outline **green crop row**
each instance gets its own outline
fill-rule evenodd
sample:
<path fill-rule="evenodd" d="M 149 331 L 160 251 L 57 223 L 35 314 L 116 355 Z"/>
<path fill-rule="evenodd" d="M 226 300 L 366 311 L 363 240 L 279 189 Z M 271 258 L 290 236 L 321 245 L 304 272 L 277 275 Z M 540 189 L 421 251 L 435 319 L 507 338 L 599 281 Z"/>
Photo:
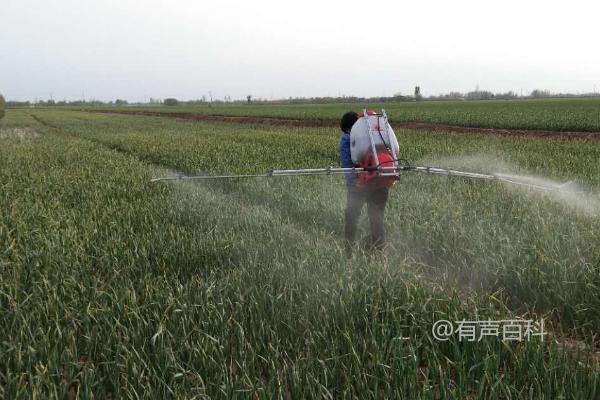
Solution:
<path fill-rule="evenodd" d="M 507 101 L 472 101 L 364 104 L 336 104 L 278 105 L 226 105 L 200 106 L 184 106 L 170 107 L 166 106 L 144 107 L 102 107 L 95 110 L 126 112 L 149 111 L 163 113 L 181 113 L 201 115 L 242 116 L 294 119 L 325 120 L 338 121 L 343 113 L 349 110 L 361 111 L 363 107 L 376 110 L 386 109 L 391 121 L 397 123 L 408 123 L 415 122 L 489 128 L 565 131 L 600 132 L 600 98 L 584 99 L 519 100 Z"/>
<path fill-rule="evenodd" d="M 593 362 L 593 332 L 600 330 L 598 222 L 588 211 L 556 199 L 485 183 L 407 174 L 392 191 L 387 217 L 390 248 L 383 253 L 358 252 L 351 260 L 343 259 L 341 236 L 345 190 L 341 177 L 291 178 L 205 183 L 148 183 L 151 177 L 177 173 L 252 173 L 269 169 L 336 165 L 338 133 L 334 130 L 266 127 L 190 122 L 160 118 L 49 111 L 10 111 L 0 130 L 0 336 L 0 396 L 7 398 L 49 397 L 198 398 L 595 398 L 598 394 L 600 368 Z M 489 171 L 496 168 L 575 180 L 594 189 L 600 186 L 599 145 L 460 135 L 424 135 L 408 131 L 400 133 L 405 159 Z M 534 320 L 545 316 L 550 337 L 543 342 L 504 343 L 491 338 L 477 343 L 433 340 L 430 329 L 435 320 L 505 319 L 523 315 Z"/>

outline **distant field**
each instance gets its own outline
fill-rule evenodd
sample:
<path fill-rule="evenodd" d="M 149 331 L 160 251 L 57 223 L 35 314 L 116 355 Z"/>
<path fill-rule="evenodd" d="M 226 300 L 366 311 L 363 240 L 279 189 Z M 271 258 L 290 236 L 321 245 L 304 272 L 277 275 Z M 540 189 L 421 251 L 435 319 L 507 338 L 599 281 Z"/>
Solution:
<path fill-rule="evenodd" d="M 329 176 L 201 183 L 149 183 L 150 178 L 177 173 L 262 172 L 268 169 L 337 165 L 338 131 L 328 128 L 299 128 L 200 122 L 166 118 L 47 110 L 9 110 L 0 127 L 0 337 L 0 398 L 202 398 L 519 399 L 558 398 L 597 399 L 600 392 L 600 367 L 598 360 L 600 321 L 600 209 L 582 207 L 581 198 L 545 195 L 494 184 L 435 176 L 407 175 L 392 189 L 386 221 L 391 247 L 382 253 L 359 252 L 350 260 L 344 258 L 342 237 L 345 190 L 342 177 Z M 534 140 L 461 134 L 429 135 L 401 130 L 403 157 L 415 162 L 490 172 L 501 170 L 542 176 L 560 181 L 573 180 L 589 190 L 600 189 L 600 144 Z M 432 338 L 432 324 L 438 320 L 497 320 L 521 317 L 546 320 L 547 339 L 505 343 L 491 336 L 473 344 L 454 337 L 444 342 Z M 239 107 L 222 110 L 284 110 L 288 108 Z M 335 117 L 345 106 L 326 108 Z M 397 104 L 398 110 L 422 108 Z"/>
<path fill-rule="evenodd" d="M 370 104 L 366 105 L 355 104 L 297 105 L 216 105 L 212 107 L 204 106 L 115 107 L 111 109 L 123 112 L 132 112 L 139 110 L 173 113 L 185 113 L 203 115 L 244 116 L 301 119 L 338 120 L 343 113 L 349 110 L 360 111 L 361 106 L 377 110 L 385 108 L 391 120 L 396 123 L 419 122 L 474 127 L 561 131 L 600 132 L 600 97 L 590 99 L 558 99 L 540 100 L 437 102 Z"/>

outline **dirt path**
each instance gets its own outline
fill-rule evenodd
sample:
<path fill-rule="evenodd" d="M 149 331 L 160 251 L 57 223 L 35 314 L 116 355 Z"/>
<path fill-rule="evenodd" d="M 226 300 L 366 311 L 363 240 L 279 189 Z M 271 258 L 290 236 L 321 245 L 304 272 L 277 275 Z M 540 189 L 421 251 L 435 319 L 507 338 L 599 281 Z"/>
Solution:
<path fill-rule="evenodd" d="M 392 123 L 393 129 L 406 129 L 434 133 L 447 133 L 451 132 L 498 136 L 522 137 L 542 139 L 561 140 L 600 141 L 600 132 L 570 132 L 535 130 L 511 129 L 483 128 L 427 123 L 414 122 L 410 123 Z M 88 110 L 88 112 L 124 114 L 129 115 L 141 115 L 176 118 L 199 121 L 220 122 L 247 124 L 265 124 L 278 126 L 299 127 L 329 127 L 334 128 L 338 126 L 338 122 L 330 120 L 314 120 L 308 119 L 304 120 L 263 117 L 235 116 L 204 115 L 176 112 L 134 111 L 98 110 Z"/>

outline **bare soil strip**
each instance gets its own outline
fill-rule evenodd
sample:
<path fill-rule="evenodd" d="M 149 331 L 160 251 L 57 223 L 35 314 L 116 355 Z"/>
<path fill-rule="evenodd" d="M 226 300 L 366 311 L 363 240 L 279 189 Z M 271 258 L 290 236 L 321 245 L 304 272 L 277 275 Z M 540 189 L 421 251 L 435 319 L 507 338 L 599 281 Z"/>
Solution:
<path fill-rule="evenodd" d="M 470 127 L 418 122 L 392 123 L 393 128 L 414 130 L 430 133 L 469 133 L 483 135 L 517 137 L 558 140 L 600 141 L 600 132 L 579 132 L 509 129 L 487 128 Z M 263 117 L 210 115 L 202 115 L 179 112 L 131 111 L 102 110 L 87 110 L 88 112 L 109 113 L 166 117 L 200 121 L 236 123 L 243 124 L 263 124 L 292 127 L 338 127 L 338 121 L 309 119 L 304 120 Z"/>

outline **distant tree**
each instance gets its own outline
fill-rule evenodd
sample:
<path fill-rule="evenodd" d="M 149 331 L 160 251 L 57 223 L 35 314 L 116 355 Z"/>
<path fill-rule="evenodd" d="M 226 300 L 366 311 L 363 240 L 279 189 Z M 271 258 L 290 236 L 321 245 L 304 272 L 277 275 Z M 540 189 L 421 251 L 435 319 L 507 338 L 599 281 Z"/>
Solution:
<path fill-rule="evenodd" d="M 481 90 L 477 89 L 477 90 L 467 93 L 465 97 L 469 100 L 489 100 L 494 98 L 495 97 L 494 93 L 490 92 L 491 91 Z"/>
<path fill-rule="evenodd" d="M 534 98 L 541 98 L 550 97 L 551 95 L 552 94 L 548 91 L 546 90 L 542 90 L 536 89 L 531 92 L 530 96 Z"/>
<path fill-rule="evenodd" d="M 397 92 L 391 97 L 389 97 L 385 98 L 385 102 L 399 102 L 413 100 L 409 98 L 411 96 L 406 96 L 401 93 L 402 92 Z"/>
<path fill-rule="evenodd" d="M 8 107 L 29 107 L 31 106 L 31 102 L 29 101 L 20 102 L 16 101 L 10 101 L 6 103 L 7 108 Z M 1 94 L 0 96 L 1 98 Z"/>
<path fill-rule="evenodd" d="M 251 103 L 252 101 L 252 95 L 247 95 L 247 103 Z"/>
<path fill-rule="evenodd" d="M 519 96 L 513 91 L 509 91 L 505 93 L 497 93 L 495 96 L 496 99 L 501 99 L 506 100 L 515 99 Z"/>
<path fill-rule="evenodd" d="M 5 109 L 6 103 L 4 98 L 0 93 L 0 119 L 2 119 L 4 117 L 5 113 Z"/>
<path fill-rule="evenodd" d="M 179 101 L 177 99 L 173 98 L 167 98 L 165 99 L 164 99 L 163 103 L 168 106 L 175 106 L 179 104 Z"/>
<path fill-rule="evenodd" d="M 440 96 L 441 98 L 449 100 L 463 100 L 464 98 L 464 97 L 463 93 L 457 92 L 450 92 L 448 93 Z"/>
<path fill-rule="evenodd" d="M 117 106 L 121 106 L 126 105 L 128 104 L 127 100 L 120 99 L 116 99 L 114 104 Z"/>

